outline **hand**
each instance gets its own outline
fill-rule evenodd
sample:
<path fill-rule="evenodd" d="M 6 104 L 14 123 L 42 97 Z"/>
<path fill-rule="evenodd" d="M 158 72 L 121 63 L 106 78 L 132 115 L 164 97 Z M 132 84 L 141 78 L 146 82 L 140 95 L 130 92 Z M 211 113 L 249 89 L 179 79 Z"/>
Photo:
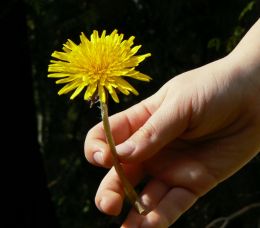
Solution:
<path fill-rule="evenodd" d="M 220 60 L 194 70 L 185 73 L 174 78 L 167 83 L 154 95 L 127 110 L 110 117 L 111 129 L 116 143 L 119 156 L 129 180 L 136 186 L 146 175 L 151 177 L 140 196 L 143 202 L 152 211 L 145 216 L 141 216 L 132 209 L 122 227 L 167 227 L 177 220 L 198 198 L 206 193 L 222 181 L 231 176 L 257 154 L 260 149 L 260 115 L 259 82 L 255 75 L 259 75 L 259 68 L 255 71 L 246 72 L 238 66 L 236 61 L 240 52 L 236 52 Z M 96 206 L 105 213 L 115 215 L 120 213 L 124 197 L 124 193 L 115 170 L 112 168 L 102 181 L 96 195 Z M 85 151 L 88 161 L 96 165 L 111 167 L 112 163 L 109 149 L 106 143 L 102 124 L 99 124 L 90 130 L 86 138 Z"/>

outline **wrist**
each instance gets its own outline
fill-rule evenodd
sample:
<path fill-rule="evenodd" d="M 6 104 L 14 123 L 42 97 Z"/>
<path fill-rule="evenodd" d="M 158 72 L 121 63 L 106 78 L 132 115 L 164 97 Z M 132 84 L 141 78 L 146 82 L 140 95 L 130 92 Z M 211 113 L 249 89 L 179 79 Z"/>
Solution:
<path fill-rule="evenodd" d="M 260 33 L 260 18 L 251 28 L 246 34 L 237 46 L 229 55 L 224 58 L 227 65 L 231 70 L 231 77 L 238 77 L 244 81 L 252 84 L 253 88 L 260 90 L 260 39 L 259 41 Z"/>

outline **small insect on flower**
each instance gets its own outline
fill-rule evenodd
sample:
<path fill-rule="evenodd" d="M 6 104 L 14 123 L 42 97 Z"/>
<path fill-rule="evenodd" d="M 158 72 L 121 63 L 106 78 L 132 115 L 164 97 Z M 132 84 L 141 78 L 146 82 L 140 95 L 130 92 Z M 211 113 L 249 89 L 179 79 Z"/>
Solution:
<path fill-rule="evenodd" d="M 118 34 L 117 30 L 114 30 L 110 35 L 106 35 L 106 31 L 103 31 L 100 37 L 97 31 L 94 30 L 89 40 L 82 32 L 80 36 L 80 44 L 78 45 L 69 39 L 63 46 L 63 52 L 54 51 L 51 56 L 57 60 L 51 60 L 48 69 L 48 77 L 53 78 L 57 78 L 56 84 L 67 84 L 59 90 L 58 95 L 65 94 L 74 90 L 70 98 L 73 99 L 85 89 L 84 98 L 85 100 L 92 101 L 99 99 L 101 102 L 106 103 L 106 90 L 111 95 L 114 101 L 118 103 L 119 99 L 116 92 L 119 91 L 126 95 L 132 93 L 138 96 L 138 92 L 122 77 L 129 77 L 143 81 L 151 81 L 150 77 L 134 69 L 146 58 L 152 55 L 150 53 L 139 55 L 135 55 L 142 45 L 132 47 L 135 36 L 131 36 L 128 40 L 123 40 L 124 34 Z"/>

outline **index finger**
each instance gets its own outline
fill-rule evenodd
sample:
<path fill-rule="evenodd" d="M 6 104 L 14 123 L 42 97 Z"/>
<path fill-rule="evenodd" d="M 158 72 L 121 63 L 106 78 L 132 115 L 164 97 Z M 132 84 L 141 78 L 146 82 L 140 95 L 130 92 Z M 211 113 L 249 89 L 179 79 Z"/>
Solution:
<path fill-rule="evenodd" d="M 122 143 L 127 139 L 148 120 L 158 107 L 160 102 L 154 99 L 154 95 L 147 99 L 142 101 L 126 110 L 109 117 L 110 127 L 111 125 L 111 131 L 116 145 Z M 92 128 L 88 133 L 86 137 L 85 144 L 85 155 L 88 161 L 93 164 L 108 167 L 112 165 L 109 146 L 107 144 L 103 126 L 102 122 Z"/>

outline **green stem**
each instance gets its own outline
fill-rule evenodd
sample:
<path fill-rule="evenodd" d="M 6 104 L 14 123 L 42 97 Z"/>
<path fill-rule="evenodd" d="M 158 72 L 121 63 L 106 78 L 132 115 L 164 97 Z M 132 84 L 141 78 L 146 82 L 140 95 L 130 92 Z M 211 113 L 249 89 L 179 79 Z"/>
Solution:
<path fill-rule="evenodd" d="M 108 111 L 107 104 L 100 101 L 101 107 L 101 111 L 103 124 L 107 142 L 109 144 L 110 150 L 112 154 L 113 164 L 116 171 L 121 181 L 126 195 L 131 203 L 135 208 L 139 214 L 144 215 L 148 213 L 147 209 L 144 206 L 141 202 L 140 199 L 137 194 L 133 187 L 130 183 L 125 175 L 124 171 L 119 161 L 116 150 L 114 141 L 112 135 L 108 118 Z"/>

